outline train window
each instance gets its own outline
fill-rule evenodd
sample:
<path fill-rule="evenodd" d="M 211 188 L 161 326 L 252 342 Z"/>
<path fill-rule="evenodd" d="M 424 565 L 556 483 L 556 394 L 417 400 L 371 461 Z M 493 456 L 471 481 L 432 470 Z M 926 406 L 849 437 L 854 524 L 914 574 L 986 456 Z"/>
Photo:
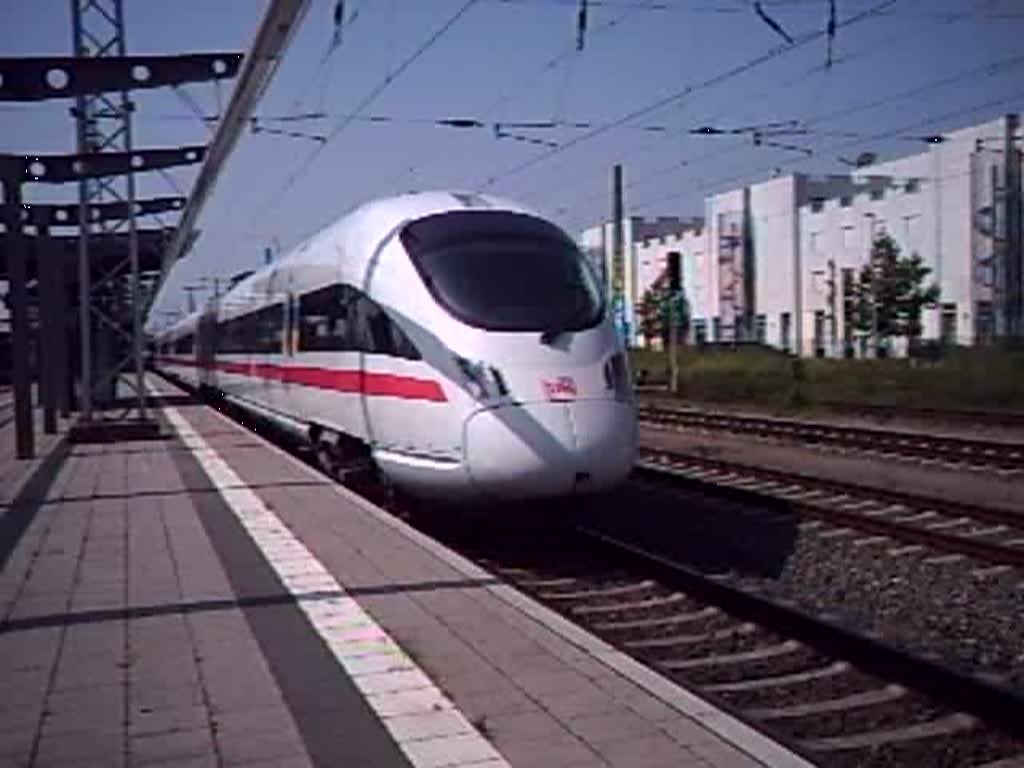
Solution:
<path fill-rule="evenodd" d="M 530 215 L 496 211 L 457 211 L 429 216 L 409 224 L 401 234 L 403 243 L 427 289 L 441 306 L 464 323 L 480 328 L 497 331 L 571 331 L 589 329 L 601 321 L 604 311 L 602 293 L 593 271 L 573 241 L 554 225 Z"/>
<path fill-rule="evenodd" d="M 193 351 L 193 337 L 190 333 L 178 338 L 174 345 L 174 350 L 176 354 L 191 354 Z"/>
<path fill-rule="evenodd" d="M 355 349 L 352 340 L 353 305 L 345 285 L 332 285 L 303 295 L 299 297 L 299 349 L 303 351 L 343 351 Z"/>
<path fill-rule="evenodd" d="M 262 354 L 280 353 L 282 349 L 282 335 L 284 331 L 284 303 L 278 303 L 264 308 L 255 313 L 256 331 L 256 342 L 254 352 Z"/>
<path fill-rule="evenodd" d="M 227 320 L 219 324 L 217 334 L 217 352 L 224 354 L 273 354 L 281 351 L 284 316 L 284 304 L 274 304 L 253 312 Z"/>
<path fill-rule="evenodd" d="M 364 352 L 416 360 L 423 359 L 414 344 L 383 308 L 364 295 L 360 295 L 357 304 L 357 332 L 359 337 L 358 348 Z"/>
<path fill-rule="evenodd" d="M 413 343 L 381 307 L 356 289 L 346 285 L 336 284 L 299 296 L 299 349 L 303 351 L 359 351 L 418 360 L 421 356 Z"/>

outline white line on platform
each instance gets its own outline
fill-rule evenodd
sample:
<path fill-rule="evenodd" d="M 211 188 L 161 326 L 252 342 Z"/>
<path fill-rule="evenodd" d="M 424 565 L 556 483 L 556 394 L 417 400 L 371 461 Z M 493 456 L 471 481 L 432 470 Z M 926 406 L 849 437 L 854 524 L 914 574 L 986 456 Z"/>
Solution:
<path fill-rule="evenodd" d="M 192 427 L 175 408 L 164 407 L 164 414 L 285 586 L 297 599 L 298 605 L 413 765 L 419 768 L 440 765 L 439 756 L 444 756 L 444 766 L 487 766 L 491 768 L 508 768 L 508 763 L 379 625 L 344 591 L 331 574 Z M 333 592 L 340 596 L 316 601 L 303 601 L 300 596 L 311 591 Z"/>

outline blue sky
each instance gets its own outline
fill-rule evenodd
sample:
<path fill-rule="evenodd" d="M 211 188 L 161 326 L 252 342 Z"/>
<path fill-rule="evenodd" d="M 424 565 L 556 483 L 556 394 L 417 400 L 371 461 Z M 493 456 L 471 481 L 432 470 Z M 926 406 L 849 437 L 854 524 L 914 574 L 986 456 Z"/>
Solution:
<path fill-rule="evenodd" d="M 577 0 L 478 0 L 360 115 L 390 118 L 386 123 L 354 119 L 321 150 L 315 141 L 257 133 L 244 136 L 199 223 L 204 233 L 191 254 L 174 269 L 156 308 L 185 308 L 184 286 L 203 276 L 226 276 L 258 265 L 267 244 L 284 250 L 367 199 L 412 189 L 481 187 L 517 199 L 546 213 L 574 233 L 609 211 L 610 166 L 625 164 L 627 210 L 645 215 L 700 215 L 704 196 L 766 177 L 776 166 L 784 171 L 839 172 L 839 159 L 870 149 L 885 158 L 919 151 L 924 145 L 913 137 L 967 125 L 1024 107 L 1024 6 L 1017 0 L 897 0 L 885 14 L 838 29 L 833 67 L 825 69 L 825 40 L 786 50 L 785 41 L 755 15 L 749 0 L 591 0 L 585 48 L 575 52 Z M 327 118 L 275 125 L 310 134 L 329 135 L 390 74 L 464 6 L 467 0 L 346 0 L 347 12 L 359 11 L 329 58 L 333 0 L 314 0 L 270 91 L 256 112 L 267 118 L 324 112 Z M 245 50 L 266 7 L 260 0 L 125 0 L 130 53 Z M 68 0 L 0 0 L 0 56 L 67 54 L 71 40 Z M 66 101 L 0 107 L 0 152 L 73 152 L 73 128 Z M 210 133 L 176 93 L 163 91 L 137 94 L 136 145 L 143 148 L 207 142 Z M 455 117 L 504 122 L 554 120 L 603 126 L 690 87 L 689 95 L 607 131 L 569 127 L 514 132 L 555 146 L 495 137 L 492 130 L 443 128 L 431 121 Z M 808 123 L 813 133 L 775 139 L 812 150 L 813 154 L 753 145 L 749 136 L 704 136 L 687 133 L 703 124 L 726 128 L 786 121 Z M 765 0 L 769 14 L 794 38 L 825 27 L 828 0 Z M 188 85 L 188 93 L 210 115 L 229 97 L 231 86 Z M 884 0 L 836 0 L 840 24 Z M 74 199 L 75 189 L 32 186 L 25 196 L 38 201 Z M 140 197 L 175 192 L 159 173 L 139 178 Z M 701 85 L 775 49 L 776 57 L 713 85 Z M 187 191 L 196 169 L 180 169 L 170 175 Z"/>

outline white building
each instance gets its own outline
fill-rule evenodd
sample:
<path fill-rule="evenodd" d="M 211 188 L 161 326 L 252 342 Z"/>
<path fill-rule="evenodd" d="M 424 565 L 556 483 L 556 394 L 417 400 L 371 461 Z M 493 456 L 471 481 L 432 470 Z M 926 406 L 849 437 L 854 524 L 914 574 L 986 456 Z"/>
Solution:
<path fill-rule="evenodd" d="M 705 226 L 701 229 L 672 218 L 676 229 L 649 235 L 634 225 L 626 246 L 632 258 L 626 286 L 627 318 L 662 269 L 667 251 L 678 250 L 683 257 L 685 290 L 694 316 L 690 338 L 714 341 L 755 340 L 805 355 L 838 356 L 865 353 L 865 339 L 853 329 L 845 302 L 851 282 L 868 260 L 873 237 L 886 231 L 905 254 L 918 253 L 932 271 L 928 279 L 940 285 L 939 307 L 924 312 L 924 337 L 968 345 L 986 341 L 1006 331 L 1021 316 L 1020 297 L 1024 290 L 1021 264 L 1019 208 L 1021 192 L 1020 121 L 1014 114 L 947 134 L 922 153 L 857 169 L 854 173 L 820 178 L 796 173 L 712 196 L 705 201 Z M 592 244 L 601 226 L 584 232 L 584 245 Z M 1007 174 L 1018 192 L 1006 195 Z M 630 343 L 640 342 L 630 322 Z"/>
<path fill-rule="evenodd" d="M 679 252 L 682 286 L 692 317 L 704 318 L 708 316 L 706 280 L 707 241 L 703 223 L 697 219 L 669 234 L 640 241 L 636 246 L 635 255 L 637 279 L 637 302 L 641 302 L 644 295 L 658 279 L 667 274 L 670 252 Z M 645 344 L 649 341 L 639 334 L 636 339 L 637 343 Z"/>

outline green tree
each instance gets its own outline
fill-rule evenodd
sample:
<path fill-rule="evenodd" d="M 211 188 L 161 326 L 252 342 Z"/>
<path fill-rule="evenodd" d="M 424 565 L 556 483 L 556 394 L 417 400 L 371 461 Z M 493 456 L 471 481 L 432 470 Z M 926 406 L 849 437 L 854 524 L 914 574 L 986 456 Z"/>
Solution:
<path fill-rule="evenodd" d="M 870 262 L 863 267 L 854 285 L 854 323 L 857 330 L 873 338 L 876 350 L 895 337 L 906 337 L 912 347 L 922 334 L 921 314 L 923 309 L 933 307 L 939 299 L 939 287 L 933 283 L 925 287 L 925 282 L 931 271 L 917 253 L 901 258 L 900 249 L 891 236 L 883 233 L 876 238 L 872 246 Z"/>
<path fill-rule="evenodd" d="M 668 289 L 667 270 L 659 276 L 645 293 L 641 301 L 640 312 L 641 330 L 646 340 L 661 338 L 664 349 L 668 347 L 669 340 L 671 307 L 672 297 Z M 684 338 L 690 323 L 690 309 L 684 293 L 681 289 L 675 299 L 675 318 L 680 340 Z"/>

